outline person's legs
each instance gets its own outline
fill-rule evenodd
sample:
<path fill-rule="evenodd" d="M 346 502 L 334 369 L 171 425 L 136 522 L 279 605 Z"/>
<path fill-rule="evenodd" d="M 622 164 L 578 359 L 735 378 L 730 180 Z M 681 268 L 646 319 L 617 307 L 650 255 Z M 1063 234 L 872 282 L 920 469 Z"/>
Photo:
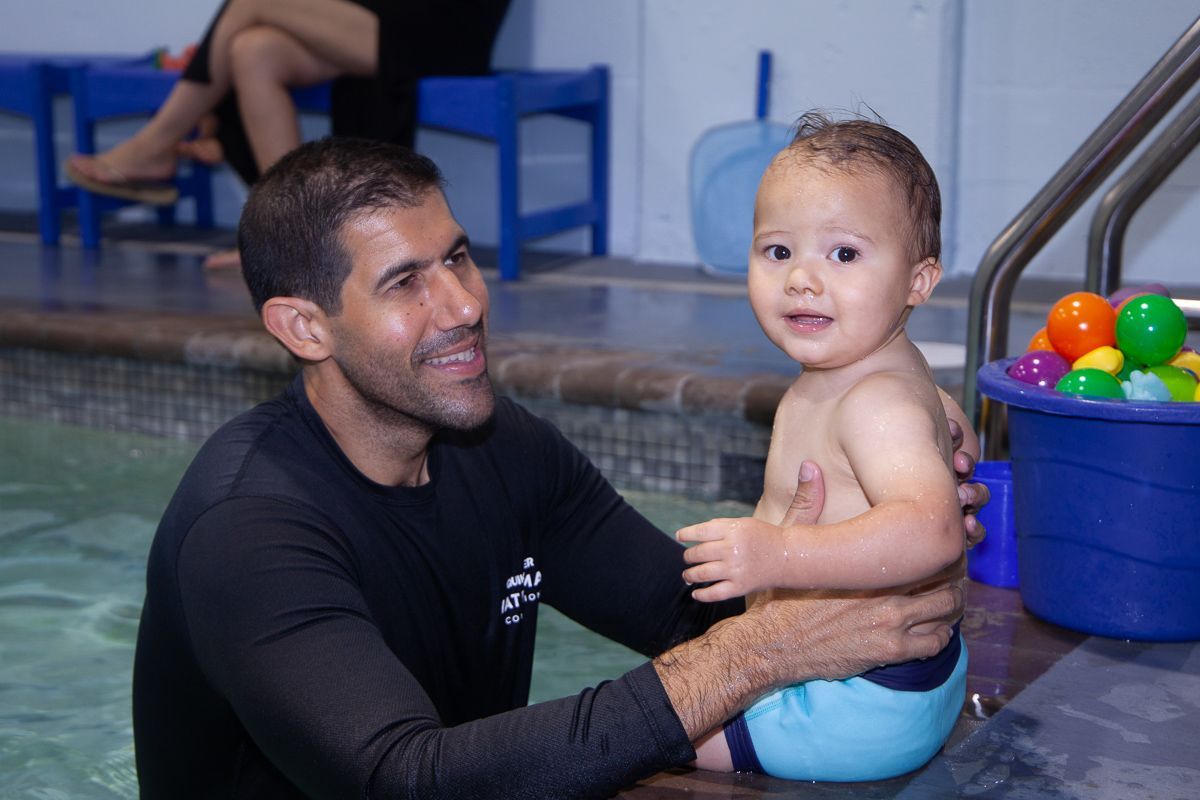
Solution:
<path fill-rule="evenodd" d="M 378 19 L 372 12 L 347 0 L 231 0 L 214 27 L 209 52 L 210 84 L 179 80 L 161 108 L 137 134 L 98 157 L 73 156 L 70 166 L 95 180 L 108 183 L 169 178 L 175 170 L 178 143 L 211 111 L 230 88 L 232 77 L 231 51 L 234 40 L 248 29 L 263 26 L 275 28 L 293 40 L 314 59 L 333 69 L 332 75 L 323 70 L 317 81 L 340 74 L 373 75 L 377 66 Z"/>
<path fill-rule="evenodd" d="M 338 67 L 322 59 L 281 29 L 265 25 L 247 28 L 234 38 L 229 52 L 233 83 L 236 88 L 239 111 L 259 171 L 267 169 L 285 154 L 301 144 L 296 108 L 290 96 L 290 87 L 310 85 L 329 80 L 340 74 Z"/>
<path fill-rule="evenodd" d="M 232 0 L 214 30 L 210 68 L 216 80 L 219 70 L 229 70 L 229 49 L 234 38 L 249 27 L 264 26 L 275 28 L 289 36 L 316 58 L 332 66 L 339 74 L 369 76 L 376 72 L 378 63 L 377 43 L 378 35 L 378 18 L 367 8 L 345 0 Z"/>
<path fill-rule="evenodd" d="M 174 175 L 177 161 L 176 146 L 214 105 L 228 89 L 228 84 L 204 84 L 180 79 L 175 85 L 164 103 L 145 125 L 132 136 L 99 156 L 73 155 L 68 162 L 71 167 L 89 178 L 102 183 L 165 180 Z"/>

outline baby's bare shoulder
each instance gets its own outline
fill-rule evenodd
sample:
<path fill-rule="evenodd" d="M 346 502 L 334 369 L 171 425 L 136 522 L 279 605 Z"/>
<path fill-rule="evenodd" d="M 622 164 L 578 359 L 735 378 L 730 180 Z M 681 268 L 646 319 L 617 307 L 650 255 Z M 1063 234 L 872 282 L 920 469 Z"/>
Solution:
<path fill-rule="evenodd" d="M 875 415 L 894 409 L 899 412 L 910 413 L 924 409 L 932 410 L 941 407 L 941 401 L 936 385 L 925 375 L 916 372 L 896 370 L 875 372 L 863 377 L 845 393 L 840 404 L 843 410 L 850 413 L 868 413 Z"/>

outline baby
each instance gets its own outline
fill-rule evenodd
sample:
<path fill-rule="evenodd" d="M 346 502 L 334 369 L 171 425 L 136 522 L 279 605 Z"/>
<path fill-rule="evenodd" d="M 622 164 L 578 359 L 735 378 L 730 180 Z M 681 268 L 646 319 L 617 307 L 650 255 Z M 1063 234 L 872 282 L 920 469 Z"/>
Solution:
<path fill-rule="evenodd" d="M 947 409 L 964 427 L 966 450 L 978 458 L 978 445 L 962 412 L 935 386 L 929 366 L 904 331 L 911 308 L 927 301 L 940 278 L 940 195 L 932 169 L 909 138 L 880 123 L 858 119 L 835 121 L 812 113 L 801 119 L 794 140 L 767 168 L 757 193 L 748 282 L 751 307 L 768 338 L 804 368 L 777 408 L 766 468 L 764 491 L 751 520 L 718 520 L 680 530 L 679 540 L 700 543 L 686 551 L 685 581 L 707 585 L 694 591 L 697 600 L 714 601 L 773 588 L 831 592 L 915 592 L 935 574 L 961 568 L 964 546 L 962 514 L 956 492 Z M 966 652 L 957 630 L 949 645 L 933 659 L 877 669 L 843 681 L 814 681 L 786 687 L 766 696 L 699 744 L 697 766 L 708 769 L 763 772 L 788 779 L 834 781 L 880 780 L 914 770 L 938 753 L 954 726 L 965 696 Z M 780 527 L 804 461 L 822 465 L 827 496 L 818 524 Z"/>

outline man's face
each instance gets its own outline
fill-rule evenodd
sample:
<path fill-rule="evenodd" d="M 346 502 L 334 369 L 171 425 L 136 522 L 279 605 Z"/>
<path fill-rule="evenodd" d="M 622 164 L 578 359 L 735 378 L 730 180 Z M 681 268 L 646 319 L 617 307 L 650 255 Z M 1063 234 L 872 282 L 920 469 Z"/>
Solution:
<path fill-rule="evenodd" d="M 467 236 L 452 215 L 440 190 L 430 190 L 421 205 L 411 208 L 385 208 L 361 214 L 342 228 L 342 241 L 353 266 L 341 290 L 342 312 L 328 320 L 334 335 L 332 358 L 352 387 L 377 412 L 416 421 L 435 429 L 472 429 L 489 420 L 494 408 L 494 396 L 487 370 L 485 350 L 488 292 L 469 251 Z"/>
<path fill-rule="evenodd" d="M 770 340 L 795 360 L 810 368 L 831 368 L 857 362 L 889 342 L 902 330 L 908 304 L 921 301 L 911 293 L 915 268 L 908 254 L 908 216 L 902 196 L 890 181 L 872 169 L 851 171 L 796 157 L 785 150 L 768 169 L 760 185 L 756 201 L 754 238 L 749 257 L 748 295 L 757 318 Z"/>

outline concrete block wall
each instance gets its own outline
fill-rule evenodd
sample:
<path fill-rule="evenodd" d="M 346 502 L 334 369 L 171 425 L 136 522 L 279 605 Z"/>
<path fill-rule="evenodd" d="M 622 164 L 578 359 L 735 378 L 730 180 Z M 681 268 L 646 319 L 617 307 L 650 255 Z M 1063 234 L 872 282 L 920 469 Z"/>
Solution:
<path fill-rule="evenodd" d="M 1118 0 L 740 0 L 515 0 L 493 56 L 497 67 L 571 68 L 606 62 L 612 69 L 612 253 L 648 261 L 694 265 L 687 182 L 688 155 L 706 129 L 753 117 L 756 52 L 769 48 L 776 58 L 771 117 L 786 123 L 812 107 L 856 108 L 866 104 L 917 141 L 939 174 L 945 201 L 944 240 L 949 274 L 972 274 L 988 245 L 1196 17 L 1195 3 L 1177 0 L 1136 3 Z M 180 0 L 169 5 L 142 0 L 46 0 L 14 9 L 0 32 L 0 51 L 139 52 L 160 44 L 177 50 L 200 35 L 217 0 Z M 1200 226 L 1200 160 L 1192 156 L 1135 217 L 1127 242 L 1126 273 L 1128 279 L 1200 284 L 1200 274 L 1188 259 L 1192 232 Z M 444 165 L 451 203 L 476 241 L 497 241 L 494 154 L 489 144 L 424 130 L 417 145 Z M 587 177 L 582 124 L 539 118 L 525 125 L 523 203 L 532 208 L 583 193 Z M 0 208 L 34 208 L 28 124 L 0 114 Z M 1086 231 L 1098 194 L 1038 258 L 1028 274 L 1082 279 Z M 218 185 L 220 221 L 232 225 L 245 192 L 230 173 Z M 584 250 L 583 232 L 565 234 L 545 243 L 549 247 Z M 305 120 L 305 135 L 318 136 L 328 128 L 323 119 Z M 117 125 L 101 131 L 102 142 L 117 140 L 128 129 Z M 63 127 L 59 150 L 70 151 L 69 128 Z"/>

